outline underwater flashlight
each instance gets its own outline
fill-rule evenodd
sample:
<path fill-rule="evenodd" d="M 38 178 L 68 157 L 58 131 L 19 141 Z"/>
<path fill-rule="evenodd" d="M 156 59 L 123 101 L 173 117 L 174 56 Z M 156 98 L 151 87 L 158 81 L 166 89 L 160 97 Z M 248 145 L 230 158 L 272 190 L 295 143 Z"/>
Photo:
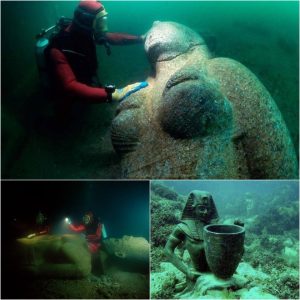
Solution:
<path fill-rule="evenodd" d="M 67 217 L 65 219 L 65 223 L 70 224 L 71 224 L 71 220 Z"/>

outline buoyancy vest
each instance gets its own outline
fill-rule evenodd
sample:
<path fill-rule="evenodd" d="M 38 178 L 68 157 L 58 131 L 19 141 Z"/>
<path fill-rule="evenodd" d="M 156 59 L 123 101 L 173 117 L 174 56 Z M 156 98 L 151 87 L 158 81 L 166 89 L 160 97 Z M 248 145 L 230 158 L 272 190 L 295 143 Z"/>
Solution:
<path fill-rule="evenodd" d="M 94 235 L 98 233 L 99 229 L 100 227 L 101 229 L 101 224 L 97 222 L 93 222 L 92 224 L 85 226 L 86 228 L 85 233 L 87 236 L 90 235 Z M 100 232 L 100 239 L 101 237 L 101 230 Z"/>
<path fill-rule="evenodd" d="M 52 38 L 46 51 L 47 60 L 50 65 L 50 70 L 54 71 L 52 65 L 49 55 L 50 49 L 55 48 L 59 50 L 66 56 L 67 60 L 75 75 L 76 79 L 80 82 L 85 84 L 92 85 L 93 83 L 93 79 L 96 75 L 98 66 L 96 52 L 96 46 L 93 37 L 76 31 L 72 31 L 62 30 L 56 35 Z"/>

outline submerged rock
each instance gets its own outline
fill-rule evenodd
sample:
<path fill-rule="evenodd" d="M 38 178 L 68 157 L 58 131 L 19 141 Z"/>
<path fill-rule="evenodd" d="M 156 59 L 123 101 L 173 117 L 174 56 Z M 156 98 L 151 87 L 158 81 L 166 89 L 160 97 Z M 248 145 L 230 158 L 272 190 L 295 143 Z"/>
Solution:
<path fill-rule="evenodd" d="M 285 246 L 282 252 L 282 255 L 284 259 L 288 266 L 298 267 L 299 265 L 299 249 L 294 248 L 286 246 Z"/>
<path fill-rule="evenodd" d="M 120 239 L 116 238 L 111 238 L 103 241 L 103 247 L 104 251 L 109 255 L 103 263 L 106 270 L 113 265 L 118 268 L 128 271 L 135 271 L 143 273 L 149 273 L 149 256 L 150 246 L 148 241 L 142 237 L 124 236 Z"/>
<path fill-rule="evenodd" d="M 150 86 L 132 95 L 120 104 L 112 126 L 112 140 L 115 148 L 122 156 L 122 178 L 297 178 L 297 165 L 295 153 L 289 134 L 278 108 L 270 95 L 254 74 L 241 64 L 231 59 L 223 58 L 212 58 L 209 50 L 200 36 L 185 26 L 171 22 L 155 22 L 147 35 L 145 48 L 155 74 L 147 80 Z"/>
<path fill-rule="evenodd" d="M 269 276 L 258 270 L 256 270 L 246 263 L 241 263 L 238 268 L 236 273 L 230 278 L 225 280 L 217 278 L 217 277 L 210 273 L 205 273 L 200 276 L 194 284 L 184 284 L 185 276 L 170 263 L 165 263 L 161 263 L 161 272 L 151 273 L 151 297 L 155 299 L 164 298 L 191 299 L 279 299 L 267 292 L 264 287 L 260 282 L 269 278 Z M 185 289 L 181 293 L 176 293 L 176 286 L 181 284 L 185 285 Z"/>
<path fill-rule="evenodd" d="M 178 194 L 176 191 L 162 184 L 154 182 L 152 182 L 151 185 L 151 191 L 156 194 L 162 198 L 165 198 L 171 200 L 177 200 L 179 195 Z"/>
<path fill-rule="evenodd" d="M 236 293 L 237 296 L 241 298 L 238 299 L 278 299 L 278 298 L 262 290 L 262 289 L 258 287 L 254 287 L 248 290 L 241 290 L 240 292 Z"/>
<path fill-rule="evenodd" d="M 55 278 L 83 278 L 89 275 L 91 271 L 91 255 L 87 246 L 86 240 L 77 235 L 66 234 L 64 235 L 48 235 L 38 236 L 32 239 L 25 238 L 21 238 L 16 241 L 15 253 L 13 255 L 15 259 L 14 263 L 19 273 L 23 273 L 26 276 L 48 277 Z"/>
<path fill-rule="evenodd" d="M 163 262 L 160 264 L 161 272 L 152 272 L 151 275 L 151 298 L 158 299 L 162 299 L 173 298 L 174 290 L 175 290 L 175 286 L 177 283 L 184 282 L 185 278 L 185 275 L 169 262 Z"/>

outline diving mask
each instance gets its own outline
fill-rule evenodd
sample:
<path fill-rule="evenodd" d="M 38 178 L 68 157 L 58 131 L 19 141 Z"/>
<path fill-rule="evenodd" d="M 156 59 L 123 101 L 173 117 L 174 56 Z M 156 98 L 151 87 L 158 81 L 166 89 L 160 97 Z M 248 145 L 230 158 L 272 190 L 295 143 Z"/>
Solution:
<path fill-rule="evenodd" d="M 83 222 L 85 225 L 89 225 L 91 223 L 91 219 L 90 215 L 87 214 L 83 216 Z"/>
<path fill-rule="evenodd" d="M 107 20 L 107 13 L 104 9 L 97 14 L 93 23 L 93 27 L 95 34 L 100 34 L 108 31 Z"/>

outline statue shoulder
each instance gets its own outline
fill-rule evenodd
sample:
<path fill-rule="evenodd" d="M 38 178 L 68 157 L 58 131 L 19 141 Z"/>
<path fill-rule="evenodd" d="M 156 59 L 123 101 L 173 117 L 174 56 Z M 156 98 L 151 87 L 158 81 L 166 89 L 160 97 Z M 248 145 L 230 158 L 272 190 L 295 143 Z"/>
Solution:
<path fill-rule="evenodd" d="M 180 223 L 176 225 L 172 232 L 172 236 L 178 239 L 183 241 L 185 239 L 186 233 L 188 229 L 187 230 L 187 225 L 183 223 Z"/>

